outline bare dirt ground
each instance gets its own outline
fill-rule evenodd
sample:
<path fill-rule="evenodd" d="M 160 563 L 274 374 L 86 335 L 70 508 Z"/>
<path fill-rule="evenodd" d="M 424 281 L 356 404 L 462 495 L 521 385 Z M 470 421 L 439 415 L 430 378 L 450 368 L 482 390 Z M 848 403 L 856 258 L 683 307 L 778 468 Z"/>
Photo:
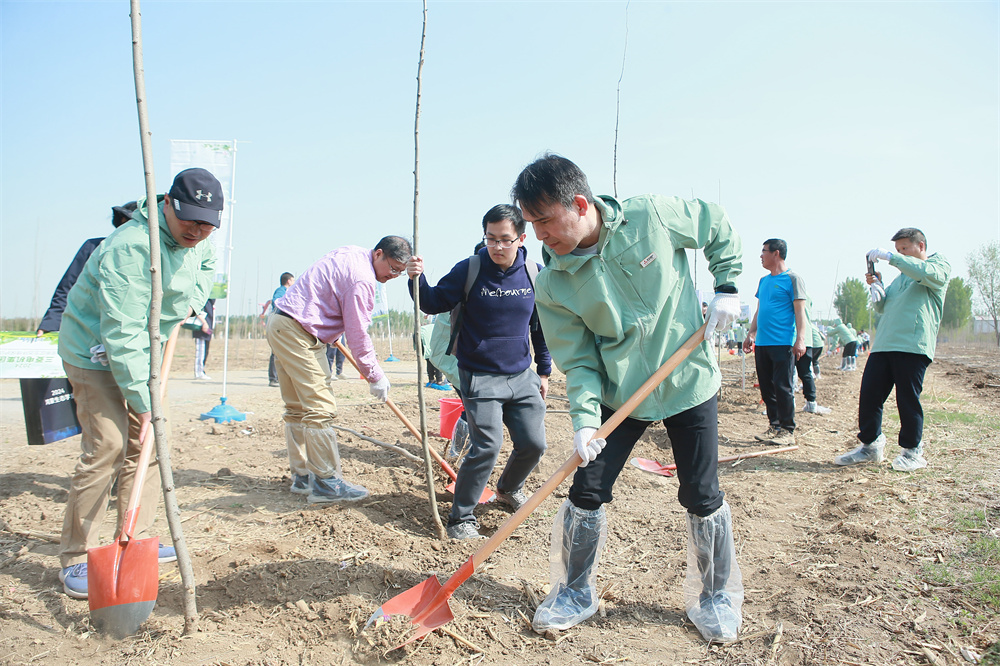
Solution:
<path fill-rule="evenodd" d="M 246 422 L 218 425 L 197 418 L 219 401 L 221 344 L 214 344 L 208 370 L 216 381 L 191 380 L 192 344 L 182 341 L 171 382 L 172 458 L 184 530 L 198 582 L 199 631 L 184 636 L 180 576 L 175 564 L 161 565 L 158 605 L 138 635 L 118 642 L 91 631 L 87 603 L 64 596 L 58 578 L 57 546 L 70 475 L 79 451 L 79 437 L 44 446 L 27 447 L 16 380 L 0 381 L 0 664 L 151 664 L 259 666 L 401 662 L 416 664 L 680 664 L 963 664 L 970 650 L 984 656 L 1000 635 L 1000 415 L 1000 354 L 948 348 L 929 370 L 924 390 L 928 468 L 912 475 L 894 473 L 887 465 L 842 469 L 831 465 L 834 455 L 853 446 L 861 372 L 838 373 L 838 358 L 823 358 L 818 400 L 834 409 L 830 415 L 798 414 L 798 451 L 721 465 L 720 477 L 732 508 L 746 595 L 741 640 L 729 646 L 707 646 L 682 612 L 685 530 L 674 481 L 627 467 L 617 483 L 599 577 L 603 598 L 600 614 L 560 635 L 536 635 L 527 622 L 548 586 L 548 547 L 552 518 L 565 496 L 565 484 L 452 596 L 453 623 L 400 651 L 388 651 L 396 622 L 371 635 L 357 632 L 380 603 L 434 574 L 446 580 L 477 546 L 439 541 L 429 511 L 421 465 L 350 434 L 340 436 L 346 476 L 369 487 L 372 497 L 352 507 L 312 506 L 290 492 L 278 390 L 266 386 L 266 344 L 245 342 L 229 375 L 228 402 L 249 415 Z M 720 456 L 762 449 L 752 436 L 766 428 L 751 374 L 745 392 L 738 387 L 739 357 L 724 357 L 727 381 L 720 404 Z M 365 382 L 355 378 L 334 384 L 342 426 L 417 453 L 420 446 L 386 407 L 372 402 Z M 565 402 L 550 398 L 547 430 L 550 449 L 525 490 L 536 489 L 571 454 L 572 432 Z M 397 352 L 404 362 L 386 364 L 393 382 L 392 398 L 417 423 L 414 355 Z M 634 455 L 671 463 L 665 430 L 657 425 L 638 443 Z M 485 534 L 491 534 L 511 513 L 492 503 L 479 509 Z M 891 461 L 898 424 L 890 397 L 885 422 Z M 437 471 L 437 501 L 443 517 L 451 506 L 444 475 Z M 427 391 L 429 430 L 437 430 L 439 392 Z M 161 512 L 154 531 L 167 539 L 169 531 Z M 557 375 L 550 393 L 566 395 Z M 446 441 L 431 439 L 441 452 Z"/>

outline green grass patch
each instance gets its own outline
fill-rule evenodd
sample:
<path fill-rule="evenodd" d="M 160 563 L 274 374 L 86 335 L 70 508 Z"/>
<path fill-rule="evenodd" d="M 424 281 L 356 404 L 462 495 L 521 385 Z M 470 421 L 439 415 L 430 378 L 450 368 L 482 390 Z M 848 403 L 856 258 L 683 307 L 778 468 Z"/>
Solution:
<path fill-rule="evenodd" d="M 978 423 L 980 419 L 975 415 L 962 412 L 939 410 L 927 410 L 924 414 L 925 421 L 929 423 L 941 425 L 954 424 L 958 423 L 962 424 L 971 425 Z"/>
<path fill-rule="evenodd" d="M 924 565 L 923 572 L 927 581 L 935 585 L 951 587 L 986 606 L 1000 611 L 1000 539 L 990 535 L 991 523 L 986 511 L 978 509 L 956 511 L 954 518 L 955 531 L 967 534 L 969 540 L 966 551 L 959 556 L 950 558 L 946 562 Z"/>

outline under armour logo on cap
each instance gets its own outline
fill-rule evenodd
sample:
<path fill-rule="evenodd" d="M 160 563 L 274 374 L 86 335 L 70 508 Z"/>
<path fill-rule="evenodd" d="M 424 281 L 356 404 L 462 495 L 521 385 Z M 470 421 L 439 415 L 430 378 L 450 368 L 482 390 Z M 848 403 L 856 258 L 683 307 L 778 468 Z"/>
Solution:
<path fill-rule="evenodd" d="M 224 199 L 221 184 L 215 176 L 203 168 L 193 168 L 184 170 L 177 174 L 169 192 L 173 205 L 178 217 L 184 220 L 204 222 L 209 223 L 218 228 L 221 222 Z"/>

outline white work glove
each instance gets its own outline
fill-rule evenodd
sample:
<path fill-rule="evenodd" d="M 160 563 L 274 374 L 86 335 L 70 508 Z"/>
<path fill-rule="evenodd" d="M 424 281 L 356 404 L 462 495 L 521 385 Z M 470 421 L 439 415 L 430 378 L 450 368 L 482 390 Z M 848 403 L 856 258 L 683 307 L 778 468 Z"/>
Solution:
<path fill-rule="evenodd" d="M 90 348 L 92 355 L 91 360 L 94 364 L 99 363 L 105 366 L 109 366 L 109 361 L 106 350 L 103 344 L 99 344 Z"/>
<path fill-rule="evenodd" d="M 388 377 L 384 375 L 381 379 L 376 382 L 370 384 L 369 390 L 371 395 L 375 397 L 382 402 L 387 402 L 390 385 Z"/>
<path fill-rule="evenodd" d="M 578 467 L 585 467 L 596 458 L 606 445 L 606 440 L 602 438 L 591 439 L 598 429 L 587 427 L 583 427 L 575 432 L 574 437 L 574 444 L 576 451 L 580 456 L 582 460 Z"/>
<path fill-rule="evenodd" d="M 870 298 L 872 303 L 877 303 L 885 297 L 885 291 L 881 281 L 877 280 L 869 285 Z"/>
<path fill-rule="evenodd" d="M 873 263 L 879 260 L 889 261 L 892 257 L 892 252 L 881 248 L 876 248 L 871 250 L 867 254 L 867 259 Z"/>
<path fill-rule="evenodd" d="M 707 315 L 707 325 L 704 336 L 706 340 L 710 340 L 713 333 L 717 331 L 721 332 L 727 330 L 739 316 L 741 307 L 738 294 L 717 293 L 708 306 Z"/>

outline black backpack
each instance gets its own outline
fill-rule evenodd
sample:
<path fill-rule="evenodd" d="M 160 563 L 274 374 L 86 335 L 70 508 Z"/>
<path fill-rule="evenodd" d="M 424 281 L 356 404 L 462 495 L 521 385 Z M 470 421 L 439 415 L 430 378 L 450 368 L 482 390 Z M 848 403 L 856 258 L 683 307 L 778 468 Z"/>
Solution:
<path fill-rule="evenodd" d="M 465 306 L 472 287 L 479 273 L 481 264 L 480 258 L 478 254 L 470 256 L 463 298 L 451 311 L 451 329 L 447 355 L 455 355 L 459 333 L 461 329 Z M 534 261 L 526 260 L 525 267 L 532 289 L 535 289 L 535 278 L 538 272 L 538 266 Z M 533 309 L 528 329 L 535 331 L 538 327 L 537 309 Z"/>

